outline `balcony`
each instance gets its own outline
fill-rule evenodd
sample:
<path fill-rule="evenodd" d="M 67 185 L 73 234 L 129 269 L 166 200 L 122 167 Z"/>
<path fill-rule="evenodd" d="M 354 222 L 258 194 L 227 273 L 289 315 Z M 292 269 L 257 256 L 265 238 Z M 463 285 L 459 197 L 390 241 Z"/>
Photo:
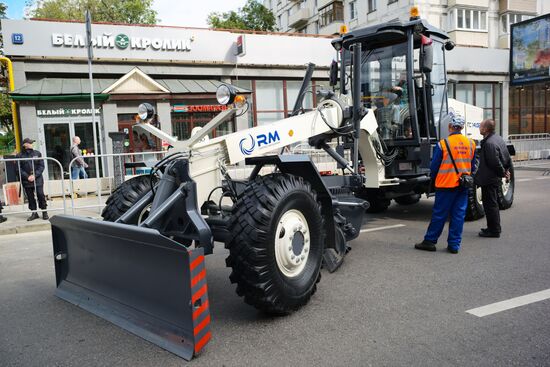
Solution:
<path fill-rule="evenodd" d="M 488 32 L 465 31 L 457 30 L 448 32 L 450 38 L 457 46 L 480 47 L 487 48 L 489 44 Z"/>
<path fill-rule="evenodd" d="M 340 27 L 345 24 L 343 20 L 341 21 L 335 21 L 323 27 L 319 27 L 319 34 L 324 35 L 334 35 L 339 34 L 340 30 Z"/>
<path fill-rule="evenodd" d="M 489 0 L 448 0 L 448 7 L 450 8 L 455 6 L 462 7 L 486 8 L 490 7 L 489 6 Z"/>
<path fill-rule="evenodd" d="M 537 0 L 499 0 L 499 12 L 501 13 L 511 11 L 525 13 L 531 13 L 536 14 L 537 10 Z"/>
<path fill-rule="evenodd" d="M 295 12 L 289 16 L 289 27 L 294 28 L 299 28 L 301 25 L 306 24 L 311 16 L 311 12 L 309 8 L 301 8 L 303 9 L 299 9 Z"/>
<path fill-rule="evenodd" d="M 338 0 L 318 0 L 317 3 L 317 7 L 318 9 L 322 9 L 334 2 Z"/>

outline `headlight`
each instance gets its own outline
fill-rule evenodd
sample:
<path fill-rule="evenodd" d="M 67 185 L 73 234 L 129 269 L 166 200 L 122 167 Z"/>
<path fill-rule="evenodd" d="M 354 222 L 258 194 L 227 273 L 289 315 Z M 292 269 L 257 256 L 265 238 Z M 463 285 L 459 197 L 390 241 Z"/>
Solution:
<path fill-rule="evenodd" d="M 236 94 L 236 90 L 231 86 L 226 84 L 222 84 L 217 88 L 216 95 L 217 100 L 219 104 L 223 105 L 227 105 L 233 103 L 235 99 Z"/>
<path fill-rule="evenodd" d="M 154 107 L 151 104 L 147 103 L 143 103 L 138 106 L 138 115 L 140 119 L 144 121 L 153 117 L 155 113 Z"/>

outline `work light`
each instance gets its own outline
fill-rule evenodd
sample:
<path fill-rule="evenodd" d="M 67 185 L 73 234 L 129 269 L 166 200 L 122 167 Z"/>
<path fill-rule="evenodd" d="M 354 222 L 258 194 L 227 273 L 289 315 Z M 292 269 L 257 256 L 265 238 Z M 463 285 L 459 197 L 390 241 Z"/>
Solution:
<path fill-rule="evenodd" d="M 138 115 L 140 119 L 144 121 L 153 117 L 155 113 L 155 109 L 154 108 L 151 104 L 147 103 L 143 103 L 138 106 Z"/>
<path fill-rule="evenodd" d="M 223 105 L 227 105 L 233 103 L 235 99 L 236 95 L 236 91 L 234 87 L 231 86 L 226 84 L 221 84 L 217 89 L 216 94 L 216 98 L 219 104 Z"/>

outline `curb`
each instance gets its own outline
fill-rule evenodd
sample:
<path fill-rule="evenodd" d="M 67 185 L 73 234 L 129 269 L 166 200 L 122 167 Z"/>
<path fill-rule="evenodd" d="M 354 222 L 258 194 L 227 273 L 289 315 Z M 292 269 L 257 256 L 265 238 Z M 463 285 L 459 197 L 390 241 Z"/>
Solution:
<path fill-rule="evenodd" d="M 41 231 L 50 230 L 51 226 L 49 222 L 45 223 L 44 223 L 29 225 L 17 226 L 9 228 L 0 228 L 0 236 L 3 235 L 8 235 L 12 234 L 25 233 Z"/>

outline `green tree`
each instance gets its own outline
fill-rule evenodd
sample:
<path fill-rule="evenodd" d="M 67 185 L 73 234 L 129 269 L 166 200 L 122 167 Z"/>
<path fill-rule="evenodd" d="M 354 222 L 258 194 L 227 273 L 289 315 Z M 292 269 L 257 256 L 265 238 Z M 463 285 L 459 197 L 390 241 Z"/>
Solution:
<path fill-rule="evenodd" d="M 263 5 L 256 0 L 248 0 L 244 6 L 236 11 L 222 12 L 224 13 L 214 12 L 209 14 L 207 21 L 212 28 L 237 29 L 267 31 L 275 31 L 275 17 L 273 13 Z"/>
<path fill-rule="evenodd" d="M 7 144 L 13 137 L 12 131 L 13 129 L 11 110 L 11 102 L 7 93 L 8 89 L 8 85 L 7 72 L 2 65 L 0 72 L 0 129 L 4 130 L 5 129 L 10 133 L 6 136 L 2 136 L 0 139 L 0 146 L 7 146 Z M 0 2 L 0 19 L 6 19 L 7 6 L 4 2 Z M 0 35 L 0 49 L 3 49 L 3 40 L 1 32 Z"/>
<path fill-rule="evenodd" d="M 33 8 L 29 14 L 33 18 L 65 20 L 83 20 L 85 12 L 88 8 L 91 12 L 93 21 L 98 22 L 107 22 L 137 24 L 156 24 L 158 21 L 156 11 L 152 9 L 153 0 L 27 0 L 27 5 Z"/>

